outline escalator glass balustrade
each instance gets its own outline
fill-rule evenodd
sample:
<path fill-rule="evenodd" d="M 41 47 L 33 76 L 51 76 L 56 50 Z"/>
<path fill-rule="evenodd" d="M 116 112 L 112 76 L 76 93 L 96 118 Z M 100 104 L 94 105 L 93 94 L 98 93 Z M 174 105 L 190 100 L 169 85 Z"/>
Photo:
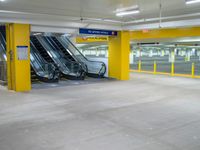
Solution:
<path fill-rule="evenodd" d="M 30 56 L 32 69 L 33 69 L 38 77 L 41 81 L 49 82 L 53 82 L 58 81 L 59 77 L 59 72 L 55 66 L 54 64 L 46 62 L 39 53 L 37 49 L 36 49 L 32 43 L 31 44 L 31 51 Z"/>
<path fill-rule="evenodd" d="M 87 74 L 88 76 L 97 77 L 104 77 L 104 76 L 106 72 L 106 66 L 104 62 L 94 61 L 88 60 L 78 49 L 67 37 L 61 36 L 54 36 L 56 37 L 52 37 L 52 38 L 63 51 L 69 55 L 71 55 L 71 57 L 75 57 L 78 61 L 84 64 L 87 68 Z"/>
<path fill-rule="evenodd" d="M 36 40 L 41 44 L 40 48 L 42 47 L 46 52 L 54 63 L 59 69 L 63 76 L 69 79 L 74 79 L 81 80 L 85 78 L 85 73 L 83 68 L 81 64 L 75 61 L 73 61 L 65 57 L 65 55 L 56 47 L 55 46 L 49 38 L 45 36 L 35 36 L 34 45 L 36 42 Z"/>

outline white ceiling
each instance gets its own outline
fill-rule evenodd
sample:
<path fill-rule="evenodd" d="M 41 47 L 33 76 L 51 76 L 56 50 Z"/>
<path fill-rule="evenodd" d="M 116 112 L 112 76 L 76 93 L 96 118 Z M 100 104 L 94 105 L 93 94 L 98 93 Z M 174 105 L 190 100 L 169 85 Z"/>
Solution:
<path fill-rule="evenodd" d="M 158 27 L 159 17 L 159 6 L 160 0 L 5 0 L 4 2 L 0 2 L 0 22 L 13 22 L 30 23 L 36 26 L 45 26 L 57 28 L 69 28 L 88 27 L 92 28 L 119 29 L 123 28 L 128 29 L 132 29 L 153 28 Z M 191 5 L 189 6 L 185 4 L 185 0 L 162 0 L 162 7 L 163 27 L 171 27 L 175 25 L 171 22 L 178 21 L 182 21 L 178 24 L 186 26 L 200 25 L 200 21 L 198 20 L 200 17 L 200 4 Z M 141 13 L 133 16 L 129 17 L 122 18 L 116 17 L 114 11 L 119 8 L 129 7 L 134 5 L 138 5 L 140 9 Z M 81 16 L 85 20 L 80 21 Z M 193 22 L 189 24 L 186 22 Z"/>

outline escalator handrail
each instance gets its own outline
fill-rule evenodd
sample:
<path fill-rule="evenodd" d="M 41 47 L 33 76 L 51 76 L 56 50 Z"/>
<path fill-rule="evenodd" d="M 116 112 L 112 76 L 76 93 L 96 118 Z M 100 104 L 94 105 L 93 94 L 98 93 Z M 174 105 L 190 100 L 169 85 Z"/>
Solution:
<path fill-rule="evenodd" d="M 63 55 L 61 53 L 57 53 L 60 55 L 60 59 L 58 60 L 63 60 L 62 64 L 63 62 L 67 68 L 66 64 L 79 64 L 76 62 L 74 62 L 66 60 L 66 59 L 67 58 L 63 57 L 65 55 L 61 56 Z M 52 44 L 50 40 L 46 37 L 43 37 L 46 42 L 50 45 L 52 49 L 56 49 Z M 69 67 L 68 70 L 70 71 Z"/>
<path fill-rule="evenodd" d="M 6 42 L 5 38 L 1 32 L 0 33 L 0 37 L 3 42 L 3 48 L 5 52 L 6 50 Z"/>
<path fill-rule="evenodd" d="M 68 43 L 71 44 L 73 48 L 75 48 L 77 52 L 78 50 L 78 52 L 86 61 L 94 63 L 101 63 L 102 64 L 102 68 L 100 69 L 98 74 L 100 75 L 100 73 L 103 69 L 104 67 L 104 72 L 103 73 L 104 75 L 107 69 L 105 63 L 101 61 L 92 61 L 85 57 L 79 50 L 69 39 L 65 37 L 66 38 L 61 38 L 68 41 L 66 42 L 70 42 Z M 64 46 L 66 50 L 66 48 L 63 44 L 62 42 L 65 42 L 63 41 L 61 42 L 61 39 L 60 41 L 58 37 L 56 37 L 58 41 L 62 44 L 63 48 Z M 71 53 L 74 55 L 72 51 Z"/>
<path fill-rule="evenodd" d="M 81 76 L 81 74 L 80 73 L 82 68 L 80 67 L 80 63 L 79 66 L 79 67 L 77 71 L 73 72 L 74 70 L 72 72 L 72 68 L 70 71 L 70 68 L 67 68 L 70 66 L 66 66 L 70 63 L 63 57 L 65 61 L 66 60 L 65 62 L 61 61 L 61 59 L 56 58 L 57 59 L 59 60 L 55 60 L 55 58 L 56 57 L 52 57 L 52 58 L 56 64 L 57 64 L 60 69 L 60 71 L 66 75 L 72 75 L 72 74 L 77 76 Z M 35 36 L 42 45 L 45 50 L 52 54 L 60 57 L 61 58 L 62 58 L 60 54 L 58 53 L 54 53 L 57 52 L 53 49 L 51 44 L 49 40 L 43 36 Z M 72 64 L 78 64 L 77 62 L 75 62 L 70 64 L 74 65 Z"/>
<path fill-rule="evenodd" d="M 47 72 L 46 71 L 43 66 L 48 65 L 46 66 L 51 66 L 52 72 L 49 72 L 48 75 L 48 79 L 56 79 L 57 78 L 56 69 L 56 68 L 53 63 L 49 63 L 44 59 L 41 57 L 37 49 L 33 43 L 32 44 L 32 40 L 30 44 L 31 48 L 31 51 L 32 51 L 36 52 L 34 53 L 31 52 L 31 53 L 37 63 L 40 64 L 40 68 L 41 68 L 43 72 Z M 39 73 L 36 71 L 39 71 L 34 69 L 36 68 L 34 67 L 36 66 L 32 65 L 34 70 L 35 70 L 35 71 L 37 75 Z M 52 74 L 52 77 L 50 78 L 50 74 Z M 38 57 L 39 55 L 40 57 L 40 58 Z M 37 57 L 36 55 L 37 53 Z M 42 62 L 42 66 L 41 64 Z"/>
<path fill-rule="evenodd" d="M 0 41 L 3 43 L 0 45 L 2 52 L 2 54 L 5 56 L 3 58 L 5 62 L 7 60 L 6 49 L 6 42 L 5 38 L 1 32 L 0 33 Z"/>
<path fill-rule="evenodd" d="M 76 56 L 72 53 L 71 52 L 69 49 L 70 53 L 71 57 L 72 56 L 75 61 L 79 62 L 79 61 Z M 65 48 L 62 43 L 55 37 L 64 48 Z M 55 41 L 51 38 L 53 37 L 50 37 L 53 42 L 55 43 Z M 57 44 L 56 43 L 56 45 L 57 45 Z M 67 49 L 65 49 L 65 50 L 66 50 Z"/>
<path fill-rule="evenodd" d="M 47 43 L 46 38 L 45 40 L 43 36 L 35 36 L 40 43 L 43 47 L 43 48 L 52 55 L 50 56 L 54 56 L 51 54 L 57 55 L 54 51 L 53 53 L 53 49 L 49 46 L 49 43 Z M 63 67 L 61 68 L 61 64 L 65 66 L 65 64 L 64 63 L 59 60 L 61 59 L 56 60 L 55 57 L 52 57 L 52 58 L 56 64 L 57 64 L 58 68 L 63 69 L 65 69 Z M 70 71 L 66 66 L 67 71 L 70 73 Z M 61 71 L 63 72 L 62 69 Z"/>
<path fill-rule="evenodd" d="M 66 58 L 67 57 L 63 57 L 60 59 L 62 59 L 66 62 L 63 62 L 67 68 L 69 64 L 70 65 L 71 65 L 75 67 L 76 66 L 78 66 L 78 71 L 76 71 L 78 77 L 81 70 L 83 70 L 83 67 L 81 63 L 74 61 L 71 60 Z M 55 42 L 50 38 L 52 37 L 46 36 L 45 39 L 53 49 L 58 49 L 56 48 L 55 48 L 53 44 L 50 42 Z M 66 56 L 60 51 L 59 50 L 60 55 Z M 71 74 L 72 71 L 68 68 Z"/>
<path fill-rule="evenodd" d="M 62 39 L 67 40 L 67 42 L 69 42 L 73 47 L 74 48 L 78 51 L 78 53 L 87 61 L 92 62 L 105 63 L 101 61 L 92 61 L 90 60 L 82 54 L 79 50 L 69 39 L 65 37 L 65 38 Z M 64 44 L 60 42 L 62 45 Z M 59 38 L 57 37 L 56 37 L 57 39 Z M 59 39 L 59 41 L 60 41 L 60 40 Z"/>
<path fill-rule="evenodd" d="M 81 65 L 79 61 L 78 62 L 77 58 L 72 57 L 76 60 L 75 61 L 69 60 L 71 59 L 65 58 L 71 63 L 77 63 Z M 48 39 L 49 37 L 51 42 L 49 42 L 50 44 L 52 42 L 53 43 L 56 45 L 57 45 L 54 41 L 50 36 L 47 36 Z M 61 52 L 60 47 L 59 49 L 60 51 L 58 52 L 63 54 L 61 55 L 65 55 Z M 54 47 L 56 49 L 53 45 L 51 46 Z"/>

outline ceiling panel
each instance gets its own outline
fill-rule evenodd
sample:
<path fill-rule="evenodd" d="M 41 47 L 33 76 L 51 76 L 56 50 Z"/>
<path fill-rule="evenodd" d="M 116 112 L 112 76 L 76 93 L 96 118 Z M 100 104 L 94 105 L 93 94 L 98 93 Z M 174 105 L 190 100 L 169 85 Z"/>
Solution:
<path fill-rule="evenodd" d="M 142 19 L 155 18 L 159 17 L 159 6 L 160 0 L 5 0 L 5 2 L 0 2 L 0 10 L 19 11 L 25 12 L 45 14 L 54 15 L 54 19 L 56 19 L 58 15 L 65 16 L 73 17 L 94 18 L 100 18 L 116 20 L 121 21 L 132 21 Z M 186 7 L 185 0 L 161 0 L 162 4 L 162 17 L 176 16 L 186 14 L 191 14 L 200 12 L 200 5 L 198 4 L 187 6 Z M 122 18 L 120 17 L 116 17 L 114 11 L 119 8 L 129 7 L 134 5 L 138 5 L 140 9 L 141 13 L 133 16 Z M 200 18 L 200 15 L 195 17 Z M 195 19 L 194 15 L 192 19 Z"/>
<path fill-rule="evenodd" d="M 159 16 L 159 4 L 160 0 L 6 0 L 5 2 L 1 3 L 0 8 L 1 9 L 21 11 L 42 13 L 63 15 L 70 16 L 77 16 L 92 17 L 111 18 L 120 19 L 116 17 L 115 16 L 114 11 L 118 8 L 129 7 L 133 5 L 139 5 L 141 12 L 141 14 L 133 17 L 134 18 L 143 18 L 154 17 Z M 191 13 L 198 12 L 199 10 L 199 5 L 186 6 L 184 0 L 162 0 L 163 10 L 163 15 L 179 15 L 185 13 Z"/>

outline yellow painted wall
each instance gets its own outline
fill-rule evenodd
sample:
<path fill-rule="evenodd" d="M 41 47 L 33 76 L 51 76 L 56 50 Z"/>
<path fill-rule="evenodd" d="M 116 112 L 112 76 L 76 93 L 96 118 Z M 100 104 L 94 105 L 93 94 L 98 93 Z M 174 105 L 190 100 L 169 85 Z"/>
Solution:
<path fill-rule="evenodd" d="M 129 80 L 129 62 L 130 44 L 130 35 L 128 31 L 120 31 L 122 32 L 118 32 L 118 36 L 114 37 L 110 37 L 109 40 L 108 44 L 109 44 L 109 58 L 108 62 L 109 70 L 109 77 L 115 78 L 119 80 Z"/>
<path fill-rule="evenodd" d="M 6 29 L 6 33 L 7 37 L 6 36 L 7 46 L 7 57 L 8 59 L 7 64 L 8 68 L 7 66 L 8 72 L 7 70 L 8 78 L 8 89 L 10 90 L 14 90 L 19 92 L 30 91 L 31 89 L 31 83 L 30 64 L 30 25 L 24 24 L 8 24 Z M 28 60 L 18 60 L 17 47 L 18 46 L 28 46 Z"/>
<path fill-rule="evenodd" d="M 192 27 L 190 28 L 182 28 L 166 29 L 160 29 L 148 30 L 148 33 L 146 30 L 145 32 L 141 31 L 134 31 L 130 32 L 131 41 L 132 40 L 138 40 L 155 39 L 172 38 L 190 37 L 200 36 L 200 27 Z"/>

